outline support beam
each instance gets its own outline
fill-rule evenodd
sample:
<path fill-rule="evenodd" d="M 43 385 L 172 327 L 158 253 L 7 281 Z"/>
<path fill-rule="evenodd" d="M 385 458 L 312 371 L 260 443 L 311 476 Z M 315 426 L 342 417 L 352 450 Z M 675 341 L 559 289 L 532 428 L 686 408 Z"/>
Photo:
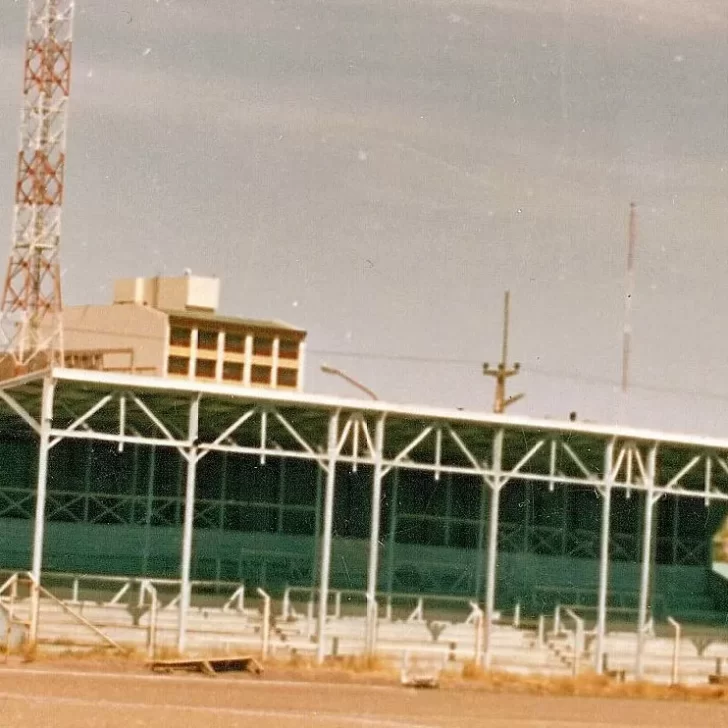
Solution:
<path fill-rule="evenodd" d="M 50 446 L 50 434 L 52 426 L 54 403 L 55 381 L 49 378 L 44 378 L 41 405 L 40 437 L 36 494 L 36 499 L 31 572 L 33 578 L 31 588 L 31 607 L 29 637 L 29 646 L 31 650 L 36 646 L 38 636 L 40 595 L 40 582 L 43 558 L 48 465 Z"/>
<path fill-rule="evenodd" d="M 492 663 L 492 626 L 494 614 L 496 581 L 496 571 L 498 540 L 499 514 L 500 492 L 502 488 L 502 462 L 504 431 L 500 429 L 495 432 L 493 443 L 491 499 L 490 505 L 485 602 L 484 648 L 483 659 L 483 667 L 489 670 Z"/>
<path fill-rule="evenodd" d="M 376 423 L 374 449 L 374 461 L 371 506 L 370 540 L 369 547 L 368 575 L 366 596 L 367 600 L 366 652 L 369 656 L 375 652 L 375 637 L 378 614 L 376 599 L 379 559 L 379 542 L 382 482 L 382 467 L 385 431 L 385 417 L 381 416 Z"/>
<path fill-rule="evenodd" d="M 483 589 L 483 583 L 485 572 L 485 542 L 486 516 L 488 501 L 488 497 L 490 482 L 483 479 L 481 485 L 479 503 L 479 508 L 478 529 L 476 547 L 474 557 L 474 600 L 478 603 Z"/>
<path fill-rule="evenodd" d="M 190 401 L 188 435 L 190 446 L 189 451 L 186 455 L 186 480 L 180 577 L 181 581 L 180 592 L 177 648 L 179 653 L 183 654 L 186 649 L 186 641 L 187 621 L 191 598 L 191 588 L 190 581 L 196 482 L 196 473 L 198 458 L 198 445 L 199 415 L 200 397 L 198 396 Z"/>
<path fill-rule="evenodd" d="M 600 551 L 596 635 L 595 663 L 594 667 L 597 674 L 602 674 L 604 660 L 607 614 L 607 603 L 609 568 L 609 546 L 614 450 L 614 439 L 605 444 L 603 472 L 603 483 L 600 491 L 602 502 Z"/>
<path fill-rule="evenodd" d="M 642 549 L 642 559 L 638 617 L 637 650 L 635 668 L 635 677 L 638 681 L 643 678 L 645 641 L 648 619 L 648 610 L 650 595 L 650 581 L 653 551 L 652 546 L 654 507 L 660 496 L 654 494 L 656 467 L 657 444 L 653 444 L 649 451 L 646 476 L 644 503 L 644 515 Z"/>
<path fill-rule="evenodd" d="M 322 505 L 323 495 L 322 483 L 324 470 L 320 467 L 316 467 L 316 487 L 315 518 L 313 547 L 311 577 L 311 585 L 315 584 L 318 580 L 318 570 L 319 566 L 318 557 L 320 552 L 321 536 Z"/>
<path fill-rule="evenodd" d="M 152 515 L 154 494 L 154 488 L 156 465 L 156 447 L 152 446 L 149 451 L 145 510 L 144 531 L 144 549 L 142 559 L 142 575 L 146 578 L 150 576 L 149 571 L 150 552 L 151 546 Z"/>
<path fill-rule="evenodd" d="M 331 413 L 328 426 L 328 443 L 327 447 L 328 463 L 324 501 L 324 514 L 320 561 L 318 618 L 317 631 L 317 663 L 322 665 L 326 652 L 326 629 L 332 541 L 334 495 L 335 489 L 336 463 L 339 451 L 338 442 L 338 434 L 339 414 L 338 410 Z"/>
<path fill-rule="evenodd" d="M 388 544 L 387 553 L 387 597 L 390 604 L 394 585 L 394 577 L 397 521 L 399 476 L 400 470 L 395 468 L 390 484 L 390 503 Z"/>

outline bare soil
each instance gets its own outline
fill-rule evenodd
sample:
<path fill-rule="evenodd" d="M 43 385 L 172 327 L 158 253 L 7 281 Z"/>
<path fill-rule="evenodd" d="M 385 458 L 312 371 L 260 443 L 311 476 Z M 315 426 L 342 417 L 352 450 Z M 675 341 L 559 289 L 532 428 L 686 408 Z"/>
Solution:
<path fill-rule="evenodd" d="M 400 686 L 395 675 L 388 671 L 368 672 L 356 664 L 325 669 L 268 664 L 264 676 L 229 675 L 212 678 L 195 675 L 154 675 L 138 660 L 119 658 L 88 658 L 58 657 L 26 663 L 15 657 L 0 666 L 0 728 L 25 724 L 40 728 L 119 728 L 172 726 L 176 728 L 213 728 L 254 725 L 258 728 L 355 728 L 545 728 L 598 726 L 602 728 L 721 726 L 728 723 L 728 698 L 721 688 L 693 691 L 634 685 L 617 686 L 597 678 L 574 681 L 519 680 L 505 676 L 473 674 L 470 680 L 447 679 L 438 690 L 417 690 Z"/>

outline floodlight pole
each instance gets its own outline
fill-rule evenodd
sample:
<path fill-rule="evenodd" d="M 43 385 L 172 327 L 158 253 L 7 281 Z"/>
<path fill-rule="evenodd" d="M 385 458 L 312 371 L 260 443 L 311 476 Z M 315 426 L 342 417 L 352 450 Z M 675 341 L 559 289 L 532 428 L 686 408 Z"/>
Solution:
<path fill-rule="evenodd" d="M 324 508 L 323 531 L 321 545 L 319 584 L 319 594 L 316 659 L 318 664 L 322 664 L 325 658 L 326 650 L 326 628 L 332 542 L 333 512 L 336 471 L 336 463 L 338 456 L 338 430 L 339 414 L 338 410 L 331 413 L 328 426 L 328 444 L 327 448 L 328 466 L 324 498 Z"/>

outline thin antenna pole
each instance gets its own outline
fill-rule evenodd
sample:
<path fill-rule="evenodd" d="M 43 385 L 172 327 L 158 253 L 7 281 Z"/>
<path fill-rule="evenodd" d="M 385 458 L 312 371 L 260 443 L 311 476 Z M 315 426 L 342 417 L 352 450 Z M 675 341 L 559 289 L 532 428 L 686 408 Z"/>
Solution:
<path fill-rule="evenodd" d="M 506 290 L 504 300 L 504 314 L 502 340 L 502 354 L 501 361 L 504 367 L 507 367 L 507 353 L 508 347 L 509 325 L 510 294 L 511 292 Z"/>
<path fill-rule="evenodd" d="M 510 321 L 510 292 L 506 290 L 504 302 L 504 313 L 501 362 L 494 368 L 490 368 L 488 363 L 483 363 L 483 375 L 494 377 L 496 381 L 493 411 L 497 413 L 503 413 L 508 406 L 523 398 L 524 394 L 515 395 L 509 398 L 506 397 L 506 383 L 509 378 L 516 375 L 520 370 L 520 365 L 517 361 L 512 368 L 508 368 L 508 344 Z"/>
<path fill-rule="evenodd" d="M 632 301 L 634 293 L 635 283 L 634 264 L 637 226 L 635 202 L 630 203 L 628 234 L 627 267 L 626 271 L 623 334 L 622 371 L 622 379 L 621 386 L 623 395 L 627 393 L 629 382 L 629 370 L 631 347 L 632 325 L 631 321 L 632 309 Z"/>

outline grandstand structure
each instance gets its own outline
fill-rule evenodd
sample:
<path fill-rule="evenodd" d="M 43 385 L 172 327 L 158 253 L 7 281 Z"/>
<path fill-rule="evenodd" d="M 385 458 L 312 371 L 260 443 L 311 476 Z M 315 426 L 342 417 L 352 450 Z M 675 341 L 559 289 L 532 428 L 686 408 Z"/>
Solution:
<path fill-rule="evenodd" d="M 61 297 L 60 228 L 66 164 L 65 143 L 71 72 L 73 0 L 29 0 L 12 246 L 0 310 L 0 574 L 0 645 L 38 644 L 41 621 L 51 645 L 78 644 L 89 632 L 107 646 L 173 647 L 182 653 L 211 647 L 260 645 L 263 657 L 278 649 L 313 649 L 319 662 L 331 655 L 419 651 L 486 666 L 577 673 L 585 659 L 599 672 L 633 666 L 637 679 L 668 667 L 677 682 L 679 648 L 700 680 L 710 675 L 713 660 L 728 660 L 728 644 L 719 629 L 694 641 L 681 631 L 687 623 L 723 625 L 728 599 L 728 528 L 728 440 L 506 415 L 505 380 L 518 370 L 507 365 L 508 293 L 502 364 L 483 373 L 497 377 L 496 414 L 338 398 L 304 393 L 306 332 L 288 323 L 218 315 L 219 280 L 197 275 L 117 280 L 110 304 L 63 307 Z M 674 644 L 655 634 L 658 621 L 673 626 Z M 629 291 L 635 217 L 631 209 Z M 624 387 L 630 343 L 625 329 Z M 259 596 L 259 611 L 249 608 L 250 594 Z M 545 614 L 555 614 L 547 635 Z M 512 626 L 499 618 L 513 612 Z"/>
<path fill-rule="evenodd" d="M 594 616 L 593 664 L 601 670 L 610 618 L 636 622 L 638 670 L 650 624 L 667 616 L 701 622 L 716 621 L 725 602 L 725 582 L 711 568 L 710 540 L 721 527 L 728 500 L 728 441 L 611 426 L 366 401 L 200 380 L 62 368 L 55 368 L 0 382 L 0 569 L 28 569 L 39 582 L 54 571 L 180 579 L 176 646 L 185 651 L 192 579 L 242 583 L 280 597 L 287 587 L 304 587 L 316 594 L 315 643 L 320 660 L 327 654 L 328 603 L 330 590 L 362 590 L 367 600 L 367 631 L 372 633 L 386 601 L 399 593 L 467 597 L 484 610 L 483 663 L 492 664 L 495 613 L 519 603 L 523 616 L 544 614 L 558 604 Z M 31 617 L 31 640 L 37 632 L 37 610 Z"/>

